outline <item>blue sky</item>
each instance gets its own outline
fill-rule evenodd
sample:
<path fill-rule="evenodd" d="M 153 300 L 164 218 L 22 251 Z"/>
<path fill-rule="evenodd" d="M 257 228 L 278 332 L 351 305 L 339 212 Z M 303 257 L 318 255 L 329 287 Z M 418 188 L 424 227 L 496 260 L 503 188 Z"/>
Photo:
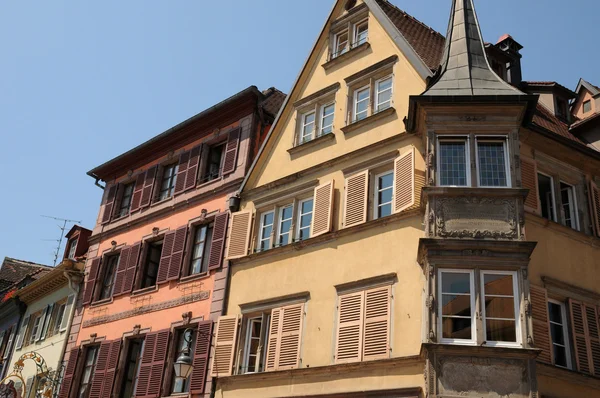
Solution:
<path fill-rule="evenodd" d="M 46 2 L 4 1 L 0 3 L 0 47 L 3 53 L 0 69 L 0 185 L 0 255 L 51 264 L 56 243 L 44 239 L 57 239 L 60 233 L 54 221 L 39 216 L 43 214 L 80 220 L 89 228 L 94 226 L 101 195 L 87 171 L 252 84 L 263 90 L 273 85 L 285 92 L 289 91 L 331 8 L 333 0 L 283 0 L 171 1 L 143 0 L 87 2 L 54 0 Z M 507 0 L 499 1 L 477 0 L 476 4 L 485 40 L 493 42 L 504 33 L 509 33 L 524 46 L 524 78 L 530 80 L 555 80 L 573 90 L 580 76 L 600 85 L 600 54 L 594 32 L 600 5 L 597 0 Z M 398 6 L 438 31 L 446 32 L 450 0 L 391 0 Z"/>

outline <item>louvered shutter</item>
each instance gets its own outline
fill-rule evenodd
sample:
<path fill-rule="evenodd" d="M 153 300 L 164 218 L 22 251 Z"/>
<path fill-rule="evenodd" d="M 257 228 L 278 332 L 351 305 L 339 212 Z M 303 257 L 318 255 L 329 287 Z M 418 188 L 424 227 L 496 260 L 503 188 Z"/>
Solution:
<path fill-rule="evenodd" d="M 332 220 L 333 194 L 334 186 L 333 180 L 314 188 L 314 201 L 313 214 L 311 230 L 311 236 L 314 237 L 330 232 L 331 228 Z"/>
<path fill-rule="evenodd" d="M 66 330 L 71 316 L 72 306 L 73 308 L 75 298 L 75 294 L 72 294 L 68 296 L 66 304 L 64 308 L 63 316 L 62 321 L 60 327 L 60 331 L 62 332 Z"/>
<path fill-rule="evenodd" d="M 110 342 L 110 345 L 108 353 L 108 357 L 105 374 L 103 381 L 101 393 L 101 398 L 107 398 L 111 397 L 112 390 L 114 385 L 115 378 L 119 360 L 119 356 L 121 347 L 121 339 L 117 339 Z"/>
<path fill-rule="evenodd" d="M 414 148 L 411 147 L 409 151 L 394 160 L 394 212 L 397 213 L 405 210 L 415 205 L 415 161 Z"/>
<path fill-rule="evenodd" d="M 101 261 L 101 257 L 96 257 L 91 260 L 90 269 L 88 276 L 88 280 L 86 281 L 83 296 L 83 305 L 87 305 L 91 303 L 93 299 L 94 290 L 96 282 L 99 272 Z"/>
<path fill-rule="evenodd" d="M 230 231 L 227 254 L 227 258 L 230 259 L 238 258 L 246 256 L 248 253 L 249 244 L 253 215 L 253 211 L 242 211 L 231 214 Z"/>
<path fill-rule="evenodd" d="M 188 168 L 190 157 L 190 151 L 186 151 L 181 154 L 179 158 L 178 167 L 178 172 L 176 177 L 174 194 L 176 195 L 185 191 L 185 184 L 187 177 Z"/>
<path fill-rule="evenodd" d="M 128 261 L 132 248 L 131 246 L 127 246 L 121 250 L 118 263 L 117 265 L 115 281 L 113 291 L 113 297 L 118 296 L 124 293 L 124 287 L 125 277 L 127 269 L 127 265 Z"/>
<path fill-rule="evenodd" d="M 137 267 L 139 259 L 140 251 L 142 244 L 140 241 L 131 246 L 131 251 L 128 257 L 127 262 L 127 268 L 125 272 L 123 285 L 123 289 L 121 294 L 125 294 L 130 293 L 133 289 Z"/>
<path fill-rule="evenodd" d="M 539 209 L 537 168 L 537 165 L 535 161 L 521 158 L 521 165 L 522 187 L 530 190 L 529 191 L 524 203 L 526 209 L 535 213 L 539 213 Z"/>
<path fill-rule="evenodd" d="M 590 357 L 588 336 L 586 324 L 586 319 L 584 305 L 580 302 L 569 298 L 569 303 L 571 319 L 572 334 L 575 345 L 574 349 L 576 362 L 578 371 L 585 373 L 591 374 L 592 368 L 590 361 Z"/>
<path fill-rule="evenodd" d="M 185 191 L 196 187 L 197 183 L 197 179 L 200 161 L 200 158 L 202 150 L 202 146 L 200 145 L 192 148 L 188 164 L 188 168 L 185 181 L 184 188 Z"/>
<path fill-rule="evenodd" d="M 141 197 L 140 206 L 142 208 L 149 206 L 152 201 L 152 195 L 158 166 L 154 166 L 147 170 L 145 175 L 144 184 Z"/>
<path fill-rule="evenodd" d="M 44 340 L 46 337 L 49 326 L 51 321 L 53 309 L 54 307 L 54 303 L 50 304 L 46 307 L 44 321 L 41 325 L 41 327 L 40 340 Z"/>
<path fill-rule="evenodd" d="M 150 398 L 155 398 L 160 396 L 161 388 L 163 379 L 164 369 L 166 362 L 166 357 L 168 349 L 170 330 L 163 330 L 156 333 L 156 341 L 153 354 L 150 379 L 148 384 L 147 397 Z"/>
<path fill-rule="evenodd" d="M 146 397 L 151 376 L 154 353 L 156 343 L 157 333 L 148 333 L 145 337 L 139 370 L 138 373 L 138 377 L 134 397 Z"/>
<path fill-rule="evenodd" d="M 232 372 L 237 338 L 239 317 L 236 315 L 231 316 L 221 316 L 218 321 L 216 329 L 215 340 L 215 348 L 213 360 L 211 376 L 216 377 L 231 376 Z"/>
<path fill-rule="evenodd" d="M 364 292 L 357 292 L 339 296 L 338 305 L 338 314 L 336 340 L 335 363 L 355 362 L 360 360 L 362 351 L 363 329 Z"/>
<path fill-rule="evenodd" d="M 600 189 L 597 184 L 590 180 L 589 188 L 589 192 L 590 210 L 592 221 L 596 234 L 596 236 L 600 237 Z"/>
<path fill-rule="evenodd" d="M 130 213 L 137 211 L 140 207 L 141 203 L 142 193 L 144 186 L 145 179 L 146 173 L 144 172 L 137 176 L 132 197 L 131 204 Z"/>
<path fill-rule="evenodd" d="M 361 224 L 367 221 L 368 193 L 369 189 L 368 188 L 369 175 L 368 170 L 362 172 L 346 178 L 344 214 L 344 227 L 350 227 Z"/>
<path fill-rule="evenodd" d="M 278 370 L 293 369 L 298 368 L 300 360 L 301 337 L 304 311 L 304 304 L 297 304 L 284 307 L 281 310 L 281 325 L 278 344 L 277 367 Z"/>
<path fill-rule="evenodd" d="M 204 393 L 210 348 L 212 333 L 212 322 L 211 320 L 199 323 L 193 360 L 193 370 L 190 379 L 190 394 L 200 394 Z"/>
<path fill-rule="evenodd" d="M 77 361 L 80 353 L 79 347 L 71 349 L 68 361 L 62 381 L 60 389 L 60 393 L 58 394 L 58 398 L 69 398 L 70 394 L 71 387 L 75 372 L 77 368 Z"/>
<path fill-rule="evenodd" d="M 235 170 L 239 143 L 240 139 L 240 134 L 241 130 L 238 128 L 229 132 L 228 140 L 226 146 L 225 155 L 223 165 L 222 175 L 225 175 L 231 173 Z"/>
<path fill-rule="evenodd" d="M 2 357 L 3 361 L 5 364 L 12 351 L 12 344 L 15 337 L 17 326 L 18 325 L 13 325 L 12 327 L 8 329 L 7 334 L 8 334 L 8 338 L 4 352 Z"/>
<path fill-rule="evenodd" d="M 553 350 L 550 332 L 550 328 L 548 310 L 548 301 L 546 289 L 534 285 L 530 285 L 530 294 L 532 310 L 531 313 L 533 328 L 533 335 L 535 347 L 541 349 L 542 351 L 537 358 L 540 362 L 553 363 Z"/>
<path fill-rule="evenodd" d="M 389 344 L 390 338 L 391 286 L 386 286 L 365 291 L 364 305 L 365 305 L 362 360 L 372 360 L 389 358 L 390 354 L 390 348 Z"/>
<path fill-rule="evenodd" d="M 37 335 L 32 337 L 34 337 L 34 341 L 40 341 L 42 338 L 43 329 L 46 321 L 48 308 L 46 305 L 40 317 L 39 325 L 36 334 Z"/>
<path fill-rule="evenodd" d="M 584 304 L 584 306 L 589 343 L 590 362 L 592 373 L 596 376 L 600 376 L 600 329 L 598 323 L 598 314 L 596 306 Z"/>
<path fill-rule="evenodd" d="M 161 256 L 158 269 L 156 283 L 162 283 L 167 281 L 168 274 L 171 261 L 171 255 L 172 255 L 175 238 L 176 231 L 170 231 L 165 234 L 162 247 Z"/>
<path fill-rule="evenodd" d="M 92 378 L 91 386 L 88 398 L 105 398 L 102 394 L 102 389 L 104 382 L 108 361 L 109 354 L 111 343 L 110 341 L 106 341 L 101 343 L 98 353 L 95 366 L 94 371 Z"/>
<path fill-rule="evenodd" d="M 6 350 L 6 347 L 4 347 L 4 341 L 6 338 L 9 332 L 9 330 L 2 330 L 4 331 L 0 332 L 0 358 L 3 358 Z M 1 369 L 0 367 L 0 371 L 1 373 Z"/>
<path fill-rule="evenodd" d="M 188 229 L 187 225 L 177 229 L 174 236 L 174 240 L 170 262 L 167 278 L 168 281 L 173 280 L 179 279 L 180 274 L 184 255 L 186 238 Z"/>
<path fill-rule="evenodd" d="M 229 217 L 229 212 L 224 212 L 216 215 L 214 221 L 212 240 L 210 244 L 210 248 L 208 264 L 208 269 L 211 270 L 220 268 L 222 264 L 228 223 Z"/>
<path fill-rule="evenodd" d="M 272 371 L 277 370 L 278 356 L 278 345 L 280 333 L 281 315 L 281 308 L 275 308 L 271 310 L 271 315 L 269 327 L 269 331 L 267 345 L 267 349 L 265 369 L 267 371 Z"/>
<path fill-rule="evenodd" d="M 18 333 L 17 338 L 15 345 L 16 349 L 21 349 L 22 347 L 24 338 L 27 331 L 30 318 L 28 314 L 23 320 L 21 324 L 21 328 L 20 328 Z"/>
<path fill-rule="evenodd" d="M 109 187 L 105 203 L 102 217 L 101 224 L 105 224 L 110 222 L 113 213 L 118 184 L 114 184 Z"/>

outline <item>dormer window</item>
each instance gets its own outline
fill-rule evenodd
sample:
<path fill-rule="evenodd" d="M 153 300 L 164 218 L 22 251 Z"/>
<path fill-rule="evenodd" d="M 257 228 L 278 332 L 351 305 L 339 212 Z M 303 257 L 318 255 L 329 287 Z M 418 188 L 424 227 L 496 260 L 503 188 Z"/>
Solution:
<path fill-rule="evenodd" d="M 355 48 L 367 43 L 368 41 L 368 18 L 364 18 L 365 14 L 360 12 L 360 16 L 353 16 L 349 22 L 343 23 L 342 21 L 332 28 L 332 42 L 330 60 L 334 59 L 346 53 Z"/>
<path fill-rule="evenodd" d="M 567 103 L 564 99 L 560 98 L 557 98 L 556 103 L 556 113 L 558 117 L 565 118 L 567 117 Z"/>
<path fill-rule="evenodd" d="M 69 248 L 68 255 L 68 259 L 75 259 L 77 244 L 78 244 L 78 240 L 79 239 L 75 238 L 70 241 L 69 242 Z"/>

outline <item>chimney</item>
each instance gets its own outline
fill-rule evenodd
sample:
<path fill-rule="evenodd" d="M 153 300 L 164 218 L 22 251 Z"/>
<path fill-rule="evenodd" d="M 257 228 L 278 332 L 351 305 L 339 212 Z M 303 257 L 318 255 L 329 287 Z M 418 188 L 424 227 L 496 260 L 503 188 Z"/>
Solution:
<path fill-rule="evenodd" d="M 514 86 L 519 86 L 522 81 L 522 75 L 521 60 L 522 56 L 519 51 L 524 47 L 514 40 L 508 33 L 500 37 L 495 46 L 508 55 L 511 60 L 507 66 L 507 81 Z"/>

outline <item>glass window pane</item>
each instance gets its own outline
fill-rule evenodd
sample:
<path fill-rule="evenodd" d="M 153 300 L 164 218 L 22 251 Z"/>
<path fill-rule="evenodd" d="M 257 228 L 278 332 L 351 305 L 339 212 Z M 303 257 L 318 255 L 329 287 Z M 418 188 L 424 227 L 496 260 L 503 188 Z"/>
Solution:
<path fill-rule="evenodd" d="M 457 293 L 470 294 L 470 274 L 468 273 L 442 272 L 442 293 Z"/>
<path fill-rule="evenodd" d="M 505 318 L 514 319 L 515 317 L 514 298 L 496 297 L 486 297 L 485 302 L 485 312 L 486 318 Z"/>
<path fill-rule="evenodd" d="M 550 302 L 548 304 L 549 316 L 550 322 L 554 322 L 557 323 L 562 324 L 562 313 L 561 306 L 557 304 Z"/>
<path fill-rule="evenodd" d="M 516 342 L 516 326 L 515 321 L 511 320 L 504 320 L 486 319 L 486 340 L 490 341 L 507 342 Z"/>
<path fill-rule="evenodd" d="M 471 315 L 471 299 L 470 295 L 452 295 L 442 294 L 442 315 L 448 315 L 470 317 Z"/>
<path fill-rule="evenodd" d="M 505 147 L 503 142 L 493 142 L 479 141 L 477 146 L 478 148 L 479 171 L 480 185 L 482 186 L 503 187 L 507 186 L 506 159 L 505 158 Z"/>
<path fill-rule="evenodd" d="M 564 330 L 562 325 L 554 323 L 551 323 L 550 325 L 552 340 L 553 343 L 561 345 L 565 345 L 565 343 L 563 331 Z"/>
<path fill-rule="evenodd" d="M 484 283 L 485 295 L 500 295 L 513 296 L 513 278 L 511 274 L 506 275 L 502 274 L 484 274 Z"/>
<path fill-rule="evenodd" d="M 466 141 L 441 141 L 439 145 L 439 183 L 444 186 L 467 186 L 466 143 Z"/>
<path fill-rule="evenodd" d="M 442 334 L 443 338 L 456 339 L 471 339 L 472 335 L 471 328 L 471 318 L 443 318 L 442 323 Z"/>
<path fill-rule="evenodd" d="M 562 346 L 554 345 L 553 348 L 555 365 L 564 367 L 568 367 L 566 347 Z"/>

